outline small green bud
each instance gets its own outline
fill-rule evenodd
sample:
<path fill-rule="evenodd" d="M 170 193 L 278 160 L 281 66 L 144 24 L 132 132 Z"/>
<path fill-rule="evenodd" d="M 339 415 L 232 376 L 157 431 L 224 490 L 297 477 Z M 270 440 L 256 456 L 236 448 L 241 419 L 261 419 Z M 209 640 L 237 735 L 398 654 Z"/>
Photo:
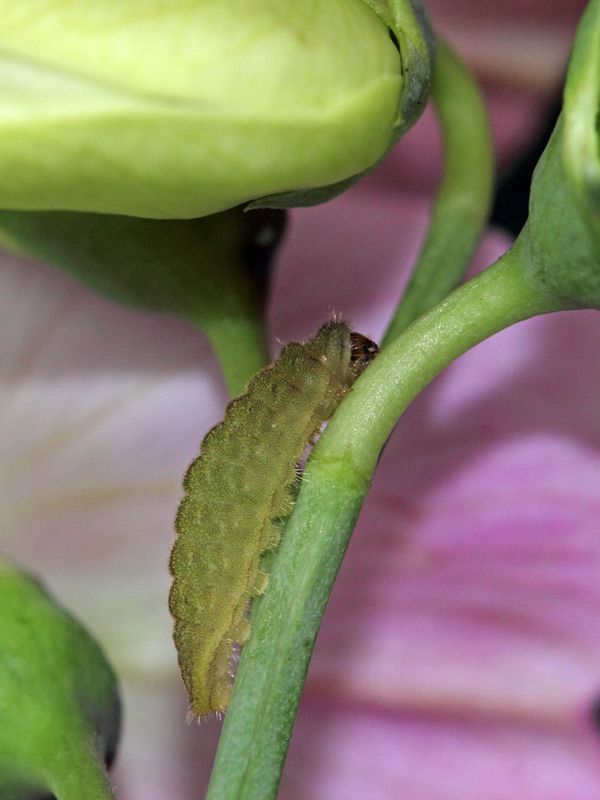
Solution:
<path fill-rule="evenodd" d="M 520 238 L 527 251 L 530 276 L 565 308 L 587 307 L 600 308 L 600 0 L 591 0 L 580 22 L 569 67 L 565 89 L 563 110 L 549 143 L 536 169 L 532 186 L 529 220 Z"/>
<path fill-rule="evenodd" d="M 0 560 L 0 796 L 5 800 L 34 800 L 49 792 L 60 800 L 95 798 L 101 800 L 112 797 L 102 764 L 114 756 L 117 744 L 120 720 L 120 705 L 114 676 L 100 649 L 82 627 L 54 601 L 34 579 Z"/>
<path fill-rule="evenodd" d="M 19 210 L 72 210 L 160 218 L 194 218 L 269 196 L 290 193 L 269 203 L 315 202 L 343 189 L 347 182 L 374 165 L 420 112 L 427 94 L 431 61 L 424 22 L 409 0 L 203 0 L 106 0 L 100 4 L 81 0 L 0 0 L 0 208 Z"/>

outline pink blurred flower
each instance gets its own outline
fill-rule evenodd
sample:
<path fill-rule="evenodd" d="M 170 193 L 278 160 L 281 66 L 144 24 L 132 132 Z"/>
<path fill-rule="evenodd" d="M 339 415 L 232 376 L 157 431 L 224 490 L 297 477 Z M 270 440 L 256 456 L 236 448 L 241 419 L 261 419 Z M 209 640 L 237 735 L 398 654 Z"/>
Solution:
<path fill-rule="evenodd" d="M 482 800 L 596 800 L 600 783 L 600 741 L 591 720 L 600 692 L 600 541 L 598 534 L 600 458 L 600 368 L 597 361 L 600 331 L 597 315 L 588 312 L 556 315 L 524 323 L 484 343 L 457 362 L 422 395 L 404 417 L 385 452 L 325 618 L 282 783 L 281 800 Z M 186 698 L 177 670 L 166 603 L 169 580 L 167 562 L 181 477 L 205 431 L 220 417 L 225 397 L 215 364 L 199 334 L 181 323 L 116 307 L 52 270 L 3 256 L 0 273 L 1 448 L 4 551 L 39 573 L 103 643 L 123 682 L 126 703 L 124 740 L 114 777 L 119 800 L 185 800 L 202 795 L 219 731 L 214 720 L 194 729 L 185 725 Z M 297 211 L 275 275 L 270 317 L 273 340 L 309 336 L 332 309 L 343 313 L 361 332 L 377 337 L 387 321 L 423 234 L 436 171 L 434 126 L 429 114 L 379 171 L 349 193 L 326 206 Z M 438 3 L 432 6 L 450 35 L 462 19 L 494 41 L 492 21 L 524 30 L 523 18 L 551 29 L 567 44 L 575 15 L 573 3 L 528 3 L 507 0 L 476 14 L 471 3 Z M 535 84 L 535 104 L 521 100 L 495 76 L 489 96 L 512 101 L 494 118 L 502 153 L 514 152 L 528 137 L 547 100 Z M 491 231 L 482 246 L 477 265 L 488 264 L 509 245 L 503 233 Z"/>

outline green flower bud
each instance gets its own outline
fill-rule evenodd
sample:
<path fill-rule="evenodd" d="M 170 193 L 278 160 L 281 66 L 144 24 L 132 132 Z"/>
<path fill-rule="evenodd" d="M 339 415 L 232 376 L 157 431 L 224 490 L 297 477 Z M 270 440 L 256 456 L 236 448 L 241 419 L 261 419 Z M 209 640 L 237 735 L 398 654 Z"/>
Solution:
<path fill-rule="evenodd" d="M 188 218 L 201 216 L 274 194 L 293 193 L 266 203 L 315 202 L 342 189 L 348 181 L 374 165 L 423 107 L 429 84 L 430 58 L 423 21 L 409 0 L 169 0 L 109 0 L 99 3 L 75 0 L 0 0 L 0 208 L 19 210 L 76 210 L 159 218 Z"/>
<path fill-rule="evenodd" d="M 120 719 L 120 706 L 114 676 L 100 649 L 80 625 L 53 601 L 35 580 L 0 560 L 0 797 L 6 800 L 34 800 L 50 793 L 60 800 L 91 797 L 101 799 L 113 797 L 104 772 L 103 762 L 112 760 L 117 744 Z"/>
<path fill-rule="evenodd" d="M 600 0 L 592 0 L 580 22 L 570 63 L 565 89 L 563 110 L 551 139 L 536 169 L 532 186 L 529 220 L 520 238 L 527 250 L 530 276 L 565 308 L 582 307 L 600 307 Z"/>

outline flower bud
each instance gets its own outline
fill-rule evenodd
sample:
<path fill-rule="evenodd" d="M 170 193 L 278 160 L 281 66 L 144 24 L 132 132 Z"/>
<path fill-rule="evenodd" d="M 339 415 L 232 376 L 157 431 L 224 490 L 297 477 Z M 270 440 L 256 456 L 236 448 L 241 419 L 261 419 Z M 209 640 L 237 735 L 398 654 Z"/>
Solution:
<path fill-rule="evenodd" d="M 580 22 L 568 71 L 563 110 L 549 143 L 536 169 L 532 187 L 529 219 L 521 237 L 527 250 L 530 275 L 541 287 L 558 300 L 561 307 L 600 307 L 600 130 L 598 122 L 600 113 L 600 0 L 592 0 Z"/>
<path fill-rule="evenodd" d="M 119 731 L 120 705 L 114 676 L 100 649 L 82 627 L 53 601 L 35 580 L 4 562 L 0 561 L 0 755 L 0 797 L 27 800 L 51 794 L 57 798 L 112 797 L 102 764 L 114 757 Z"/>
<path fill-rule="evenodd" d="M 430 59 L 423 21 L 409 0 L 175 0 L 109 0 L 98 4 L 79 0 L 0 0 L 0 208 L 16 210 L 75 210 L 160 218 L 194 218 L 268 196 L 285 193 L 282 203 L 315 202 L 343 188 L 345 182 L 373 166 L 420 112 L 428 90 Z"/>

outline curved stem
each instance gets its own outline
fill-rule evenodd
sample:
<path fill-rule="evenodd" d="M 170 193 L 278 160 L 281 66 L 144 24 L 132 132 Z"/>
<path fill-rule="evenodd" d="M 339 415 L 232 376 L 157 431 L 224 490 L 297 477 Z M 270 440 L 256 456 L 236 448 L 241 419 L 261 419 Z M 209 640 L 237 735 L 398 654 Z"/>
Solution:
<path fill-rule="evenodd" d="M 262 322 L 258 317 L 249 314 L 245 316 L 231 317 L 226 316 L 203 320 L 199 326 L 209 339 L 219 361 L 225 382 L 230 395 L 234 397 L 242 393 L 251 377 L 269 362 Z"/>
<path fill-rule="evenodd" d="M 432 86 L 432 96 L 443 135 L 445 158 L 444 175 L 435 199 L 430 225 L 413 274 L 404 296 L 400 302 L 383 341 L 385 346 L 422 314 L 444 298 L 460 281 L 472 257 L 483 229 L 487 221 L 492 198 L 494 162 L 490 126 L 484 103 L 477 86 L 468 70 L 443 42 L 438 40 Z"/>
<path fill-rule="evenodd" d="M 384 350 L 356 383 L 339 408 L 313 452 L 307 466 L 298 499 L 274 561 L 268 593 L 252 605 L 252 635 L 241 656 L 232 701 L 225 722 L 206 800 L 269 800 L 275 797 L 312 651 L 331 589 L 373 474 L 379 454 L 401 413 L 424 387 L 453 360 L 490 335 L 522 319 L 556 309 L 552 303 L 525 281 L 522 248 L 518 245 L 498 263 L 450 295 L 444 302 L 422 317 Z"/>

